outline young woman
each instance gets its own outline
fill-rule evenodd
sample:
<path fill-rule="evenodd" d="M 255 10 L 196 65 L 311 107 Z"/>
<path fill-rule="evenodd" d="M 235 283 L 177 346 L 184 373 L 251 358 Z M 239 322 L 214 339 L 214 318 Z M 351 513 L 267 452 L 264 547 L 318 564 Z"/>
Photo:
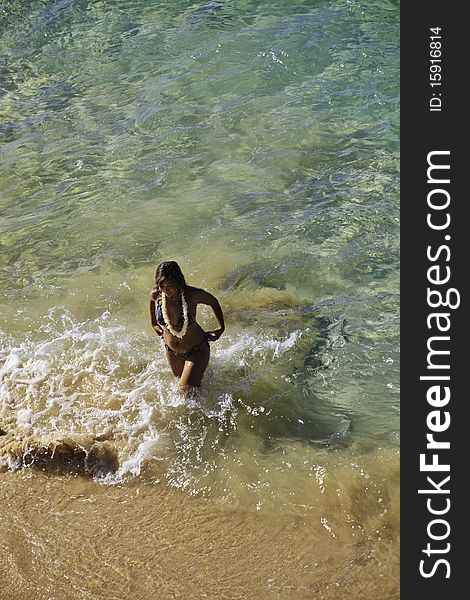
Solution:
<path fill-rule="evenodd" d="M 155 279 L 156 287 L 150 292 L 150 315 L 152 327 L 159 336 L 163 337 L 167 359 L 174 375 L 180 378 L 178 388 L 181 393 L 190 394 L 195 388 L 199 387 L 210 357 L 209 341 L 214 342 L 223 334 L 225 327 L 223 314 L 218 300 L 205 290 L 187 285 L 181 269 L 175 261 L 168 261 L 160 264 L 156 270 Z M 205 304 L 211 306 L 220 326 L 218 330 L 205 332 L 196 321 L 196 309 L 198 304 Z"/>

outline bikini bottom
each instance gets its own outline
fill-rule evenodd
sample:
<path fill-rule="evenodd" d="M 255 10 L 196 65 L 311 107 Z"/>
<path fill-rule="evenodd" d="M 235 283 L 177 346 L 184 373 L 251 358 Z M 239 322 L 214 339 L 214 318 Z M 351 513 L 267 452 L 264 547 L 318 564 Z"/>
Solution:
<path fill-rule="evenodd" d="M 204 344 L 210 345 L 208 344 L 210 343 L 206 340 L 199 344 L 192 347 L 192 348 L 189 352 L 183 353 L 179 353 L 174 350 L 171 348 L 166 344 L 164 344 L 166 349 L 179 359 L 184 360 L 186 360 L 190 358 L 193 354 L 197 353 Z"/>

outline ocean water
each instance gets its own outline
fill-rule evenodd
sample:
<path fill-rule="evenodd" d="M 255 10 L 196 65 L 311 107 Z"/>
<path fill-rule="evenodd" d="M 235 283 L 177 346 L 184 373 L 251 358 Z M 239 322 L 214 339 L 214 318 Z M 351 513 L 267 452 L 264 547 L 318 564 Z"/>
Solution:
<path fill-rule="evenodd" d="M 398 598 L 399 470 L 399 3 L 390 1 L 277 1 L 221 0 L 209 2 L 139 0 L 3 0 L 0 4 L 0 507 L 0 599 L 209 598 Z M 150 327 L 147 296 L 160 261 L 177 259 L 189 283 L 216 294 L 224 310 L 227 331 L 211 348 L 211 360 L 199 395 L 190 401 L 179 396 L 159 340 Z M 210 309 L 198 307 L 198 321 L 208 329 L 217 325 Z"/>

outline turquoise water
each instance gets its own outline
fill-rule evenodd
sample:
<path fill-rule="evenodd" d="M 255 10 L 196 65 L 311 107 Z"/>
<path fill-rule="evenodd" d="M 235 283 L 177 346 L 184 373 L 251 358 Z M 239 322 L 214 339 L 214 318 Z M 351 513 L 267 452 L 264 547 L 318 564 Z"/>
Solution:
<path fill-rule="evenodd" d="M 256 2 L 245 0 L 203 2 L 44 0 L 0 3 L 0 425 L 4 440 L 28 440 L 42 448 L 65 436 L 86 450 L 105 439 L 117 459 L 117 467 L 93 472 L 98 483 L 121 484 L 140 478 L 149 485 L 164 482 L 179 492 L 242 508 L 305 515 L 319 503 L 329 476 L 331 490 L 372 486 L 376 491 L 363 513 L 382 515 L 383 498 L 393 498 L 399 438 L 399 3 L 357 0 Z M 158 262 L 177 259 L 189 283 L 210 290 L 222 302 L 228 329 L 215 345 L 200 399 L 192 403 L 179 398 L 158 341 L 148 323 L 148 294 Z M 350 527 L 350 510 L 334 505 L 337 533 Z M 4 451 L 0 464 L 12 470 L 23 466 L 22 454 Z M 209 311 L 202 310 L 197 319 L 209 328 L 215 324 Z"/>
<path fill-rule="evenodd" d="M 1 273 L 5 359 L 19 343 L 29 349 L 48 340 L 53 322 L 55 338 L 68 336 L 60 320 L 64 313 L 84 335 L 100 317 L 122 328 L 130 364 L 145 345 L 150 360 L 157 345 L 147 329 L 147 291 L 152 285 L 154 268 L 162 259 L 177 258 L 190 281 L 218 295 L 227 313 L 228 331 L 214 352 L 221 375 L 211 379 L 212 389 L 234 395 L 248 382 L 252 385 L 242 400 L 274 410 L 258 427 L 265 438 L 291 437 L 317 441 L 346 435 L 367 445 L 398 442 L 398 62 L 397 5 L 374 2 L 252 3 L 68 2 L 19 2 L 3 9 L 1 213 L 2 233 Z M 52 370 L 70 369 L 69 357 L 52 357 Z"/>

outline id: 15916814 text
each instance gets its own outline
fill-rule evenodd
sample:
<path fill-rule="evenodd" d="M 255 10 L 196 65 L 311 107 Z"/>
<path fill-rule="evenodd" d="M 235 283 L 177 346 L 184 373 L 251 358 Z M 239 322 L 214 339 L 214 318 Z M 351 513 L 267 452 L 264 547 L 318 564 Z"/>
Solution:
<path fill-rule="evenodd" d="M 440 112 L 442 108 L 442 38 L 441 33 L 442 29 L 441 27 L 432 27 L 429 31 L 429 82 L 432 94 L 429 101 L 429 110 L 432 112 Z"/>

